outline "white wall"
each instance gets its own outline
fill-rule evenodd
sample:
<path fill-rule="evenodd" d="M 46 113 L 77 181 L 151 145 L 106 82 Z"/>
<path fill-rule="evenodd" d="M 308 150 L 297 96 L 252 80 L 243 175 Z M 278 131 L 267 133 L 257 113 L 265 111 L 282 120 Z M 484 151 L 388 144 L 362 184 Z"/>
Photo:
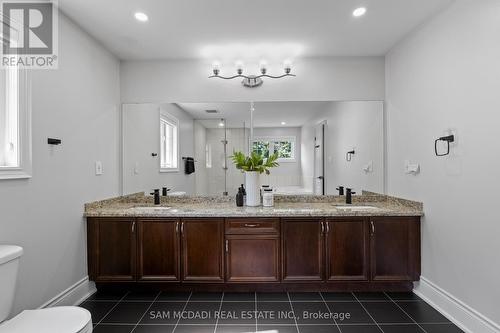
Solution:
<path fill-rule="evenodd" d="M 122 61 L 121 66 L 121 91 L 123 103 L 180 102 L 213 102 L 236 101 L 318 101 L 341 100 L 383 100 L 385 96 L 384 71 L 384 57 L 335 57 L 333 58 L 321 58 L 303 59 L 294 64 L 294 71 L 298 77 L 278 80 L 265 80 L 264 86 L 254 89 L 245 89 L 238 82 L 215 79 L 207 79 L 211 71 L 211 64 L 192 60 L 164 61 Z"/>
<path fill-rule="evenodd" d="M 296 127 L 283 127 L 279 128 L 276 127 L 272 128 L 254 128 L 254 138 L 263 137 L 296 137 L 295 157 L 295 161 L 279 162 L 279 166 L 270 170 L 271 174 L 267 175 L 263 174 L 260 178 L 262 184 L 272 185 L 272 187 L 293 186 L 302 186 L 301 157 L 301 129 Z"/>
<path fill-rule="evenodd" d="M 194 125 L 193 129 L 194 133 L 194 147 L 195 169 L 195 194 L 197 195 L 204 196 L 208 195 L 209 191 L 208 184 L 208 175 L 206 165 L 206 156 L 207 134 L 207 129 L 198 121 L 194 120 Z"/>
<path fill-rule="evenodd" d="M 314 171 L 314 127 L 322 121 L 326 120 L 325 137 L 325 166 L 326 194 L 337 194 L 336 187 L 340 185 L 353 188 L 357 193 L 366 190 L 384 193 L 384 129 L 383 102 L 377 101 L 369 102 L 349 101 L 347 102 L 332 102 L 327 105 L 324 111 L 320 112 L 307 124 L 302 127 L 303 153 L 302 172 L 304 180 L 304 187 L 312 190 Z M 347 162 L 345 157 L 346 152 L 354 149 L 356 153 L 352 158 L 351 162 Z M 371 161 L 373 166 L 373 172 L 366 173 L 363 169 Z"/>
<path fill-rule="evenodd" d="M 194 125 L 192 117 L 175 104 L 127 104 L 123 106 L 123 158 L 124 162 L 123 171 L 123 193 L 128 194 L 138 192 L 150 193 L 152 189 L 157 189 L 165 186 L 170 188 L 174 191 L 181 191 L 190 194 L 195 194 L 195 174 L 186 175 L 182 157 L 194 157 Z M 173 172 L 160 172 L 160 113 L 165 113 L 174 117 L 179 121 L 179 171 Z M 157 152 L 158 156 L 153 158 L 152 154 Z"/>
<path fill-rule="evenodd" d="M 422 242 L 422 277 L 500 325 L 499 298 L 500 263 L 498 256 L 500 252 L 500 225 L 497 209 L 500 182 L 497 169 L 500 162 L 498 136 L 500 120 L 500 101 L 499 97 L 500 79 L 500 45 L 499 41 L 500 23 L 500 2 L 496 0 L 458 0 L 452 6 L 393 49 L 386 59 L 388 135 L 388 189 L 390 194 L 423 201 L 426 215 L 423 221 Z M 450 128 L 456 129 L 457 141 L 449 157 L 435 157 L 433 148 L 434 140 Z M 403 167 L 405 158 L 421 164 L 422 172 L 416 176 L 405 175 Z M 487 332 L 483 329 L 470 329 L 474 332 Z"/>
<path fill-rule="evenodd" d="M 26 308 L 36 308 L 86 276 L 87 272 L 85 221 L 83 217 L 84 203 L 117 195 L 119 186 L 118 167 L 118 149 L 119 61 L 61 14 L 59 22 L 59 70 L 34 70 L 32 75 L 33 178 L 26 180 L 0 181 L 0 243 L 21 245 L 26 251 L 21 261 L 13 315 Z M 97 159 L 103 162 L 103 176 L 94 176 L 94 163 Z M 47 137 L 62 138 L 62 145 L 54 147 L 47 146 Z"/>

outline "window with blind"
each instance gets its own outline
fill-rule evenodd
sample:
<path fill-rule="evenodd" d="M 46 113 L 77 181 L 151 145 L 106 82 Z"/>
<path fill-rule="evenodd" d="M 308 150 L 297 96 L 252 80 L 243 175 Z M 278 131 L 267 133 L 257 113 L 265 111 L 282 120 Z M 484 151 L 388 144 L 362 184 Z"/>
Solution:
<path fill-rule="evenodd" d="M 27 178 L 31 176 L 31 133 L 27 83 L 27 77 L 25 73 L 16 68 L 0 69 L 0 179 Z"/>
<path fill-rule="evenodd" d="M 166 115 L 161 114 L 160 119 L 160 167 L 161 171 L 165 172 L 174 171 L 178 171 L 179 167 L 179 123 L 177 119 L 173 117 Z"/>

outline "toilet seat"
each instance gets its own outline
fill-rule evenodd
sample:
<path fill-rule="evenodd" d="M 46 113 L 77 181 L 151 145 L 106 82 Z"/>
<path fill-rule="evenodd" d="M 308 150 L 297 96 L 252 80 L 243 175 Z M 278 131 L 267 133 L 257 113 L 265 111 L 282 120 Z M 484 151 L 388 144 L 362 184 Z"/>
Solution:
<path fill-rule="evenodd" d="M 1 324 L 0 325 L 0 333 L 88 333 L 92 333 L 92 324 L 91 315 L 88 310 L 79 307 L 71 306 L 56 307 L 34 310 L 26 310 L 15 317 Z"/>

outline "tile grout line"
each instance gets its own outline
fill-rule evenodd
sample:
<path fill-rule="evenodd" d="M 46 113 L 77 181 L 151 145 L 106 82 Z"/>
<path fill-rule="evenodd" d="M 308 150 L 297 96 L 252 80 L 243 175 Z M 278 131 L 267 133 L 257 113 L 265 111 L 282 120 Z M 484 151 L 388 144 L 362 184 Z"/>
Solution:
<path fill-rule="evenodd" d="M 369 316 L 375 323 L 377 327 L 378 327 L 381 332 L 385 332 L 383 330 L 378 323 L 368 311 L 355 294 L 354 292 L 351 292 L 352 294 L 361 306 Z"/>
<path fill-rule="evenodd" d="M 214 333 L 216 333 L 221 312 L 222 307 L 223 303 L 223 299 L 224 299 L 225 292 L 223 291 L 220 302 L 218 313 L 214 329 Z"/>
<path fill-rule="evenodd" d="M 130 292 L 129 290 L 122 298 L 118 300 L 116 304 L 108 311 L 94 327 L 94 328 L 96 327 L 112 312 Z"/>
<path fill-rule="evenodd" d="M 423 330 L 423 332 L 427 333 L 427 332 L 420 324 L 416 322 L 412 316 L 411 316 L 398 304 L 385 292 L 384 293 L 392 302 L 393 303 L 402 311 L 416 324 L 417 324 L 418 327 Z"/>
<path fill-rule="evenodd" d="M 130 333 L 133 333 L 137 327 L 149 310 L 158 298 L 160 296 L 161 292 L 160 290 L 154 299 L 145 311 L 133 328 Z"/>
<path fill-rule="evenodd" d="M 329 306 L 326 302 L 326 301 L 323 296 L 321 291 L 320 293 L 319 291 L 319 293 L 326 307 L 330 314 L 333 314 Z M 335 318 L 335 316 L 333 319 L 340 333 L 342 333 L 342 331 L 340 327 Z"/>
<path fill-rule="evenodd" d="M 287 296 L 289 301 L 289 305 L 290 304 L 293 315 L 296 328 L 297 332 L 297 333 L 301 333 L 300 332 L 296 318 L 295 312 L 293 306 L 293 304 L 292 304 L 290 296 L 288 290 L 287 292 Z"/>
<path fill-rule="evenodd" d="M 258 330 L 258 326 L 257 311 L 258 311 L 257 308 L 257 292 L 254 292 L 254 309 L 255 313 L 254 311 L 255 321 L 255 332 L 259 331 Z"/>
<path fill-rule="evenodd" d="M 179 318 L 176 323 L 173 330 L 172 329 L 172 333 L 174 333 L 177 328 L 178 325 L 188 304 L 191 298 L 192 294 L 192 292 L 190 292 L 190 294 L 182 310 L 181 310 Z"/>

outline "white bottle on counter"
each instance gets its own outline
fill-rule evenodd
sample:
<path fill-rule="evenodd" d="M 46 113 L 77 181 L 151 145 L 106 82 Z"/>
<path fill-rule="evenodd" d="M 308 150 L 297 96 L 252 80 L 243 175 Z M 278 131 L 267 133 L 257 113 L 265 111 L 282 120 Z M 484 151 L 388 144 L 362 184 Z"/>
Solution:
<path fill-rule="evenodd" d="M 263 206 L 266 207 L 273 207 L 274 205 L 274 196 L 273 189 L 269 188 L 265 188 L 263 192 Z"/>

